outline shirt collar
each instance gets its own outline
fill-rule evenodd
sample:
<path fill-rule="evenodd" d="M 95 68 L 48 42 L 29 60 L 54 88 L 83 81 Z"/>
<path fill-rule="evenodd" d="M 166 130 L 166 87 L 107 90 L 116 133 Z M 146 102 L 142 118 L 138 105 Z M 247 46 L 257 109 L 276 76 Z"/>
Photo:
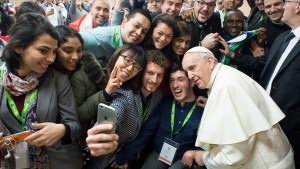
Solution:
<path fill-rule="evenodd" d="M 292 30 L 292 31 L 296 37 L 296 38 L 300 39 L 300 26 L 298 27 L 294 30 Z"/>
<path fill-rule="evenodd" d="M 222 65 L 221 63 L 217 63 L 214 68 L 211 75 L 209 82 L 206 87 L 207 89 L 211 89 L 212 87 L 217 74 Z"/>

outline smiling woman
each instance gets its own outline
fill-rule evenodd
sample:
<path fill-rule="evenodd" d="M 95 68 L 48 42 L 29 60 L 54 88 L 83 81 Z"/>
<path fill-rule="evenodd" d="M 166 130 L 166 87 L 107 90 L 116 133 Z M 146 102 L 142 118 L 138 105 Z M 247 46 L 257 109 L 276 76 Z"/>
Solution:
<path fill-rule="evenodd" d="M 158 15 L 154 18 L 147 36 L 145 40 L 145 42 L 143 46 L 147 48 L 154 48 L 160 50 L 161 50 L 167 46 L 167 44 L 168 46 L 175 35 L 176 37 L 179 33 L 179 29 L 178 27 L 175 19 L 169 15 L 165 13 Z"/>
<path fill-rule="evenodd" d="M 0 160 L 5 168 L 70 168 L 78 169 L 82 167 L 82 162 L 78 146 L 76 142 L 79 136 L 80 128 L 76 110 L 74 97 L 67 77 L 54 70 L 52 67 L 48 67 L 54 60 L 60 37 L 58 33 L 48 20 L 42 15 L 31 13 L 21 15 L 9 31 L 10 40 L 4 51 L 3 59 L 5 63 L 1 68 L 0 80 L 3 85 L 0 89 L 0 104 L 1 108 L 0 121 L 1 128 L 0 132 L 5 136 L 21 132 L 25 130 L 35 130 L 33 134 L 25 138 L 25 142 L 19 143 L 18 148 L 14 150 L 10 149 L 4 149 L 4 155 L 16 152 L 22 152 L 20 158 L 16 158 L 11 154 Z M 18 159 L 24 161 L 22 163 Z"/>

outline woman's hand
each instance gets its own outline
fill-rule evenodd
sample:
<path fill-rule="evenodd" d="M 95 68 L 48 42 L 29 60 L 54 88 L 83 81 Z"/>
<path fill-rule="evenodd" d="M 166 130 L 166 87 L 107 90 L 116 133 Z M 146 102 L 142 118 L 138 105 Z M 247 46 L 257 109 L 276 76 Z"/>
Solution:
<path fill-rule="evenodd" d="M 49 123 L 32 123 L 32 127 L 35 129 L 41 129 L 24 139 L 24 140 L 30 144 L 38 146 L 38 147 L 43 146 L 51 146 L 53 145 L 64 136 L 66 130 L 64 125 L 63 124 Z"/>
<path fill-rule="evenodd" d="M 115 66 L 110 75 L 110 77 L 106 87 L 105 90 L 106 91 L 108 95 L 110 95 L 122 85 L 122 81 L 121 83 L 117 78 L 117 74 L 118 68 Z"/>
<path fill-rule="evenodd" d="M 98 156 L 106 154 L 113 152 L 117 148 L 118 142 L 117 142 L 119 138 L 118 135 L 114 134 L 107 134 L 104 132 L 108 132 L 112 130 L 113 129 L 113 125 L 111 124 L 99 124 L 97 125 L 96 125 L 92 128 L 88 130 L 88 136 L 86 139 L 86 141 L 92 155 L 94 156 Z"/>

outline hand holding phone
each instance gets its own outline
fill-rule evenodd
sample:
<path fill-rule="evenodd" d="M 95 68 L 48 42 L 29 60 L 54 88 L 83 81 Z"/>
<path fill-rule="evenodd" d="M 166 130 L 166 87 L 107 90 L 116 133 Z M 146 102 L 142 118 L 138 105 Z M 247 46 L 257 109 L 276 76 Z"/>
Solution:
<path fill-rule="evenodd" d="M 112 131 L 107 133 L 114 134 L 115 132 L 116 116 L 116 114 L 115 108 L 112 107 L 104 104 L 102 103 L 100 103 L 98 106 L 98 113 L 97 120 L 97 124 L 113 124 L 113 126 L 114 126 Z"/>
<path fill-rule="evenodd" d="M 17 143 L 20 142 L 24 142 L 24 139 L 34 133 L 34 131 L 30 130 L 26 131 L 25 131 L 14 134 L 7 136 L 1 138 L 0 141 L 3 141 L 7 139 L 11 139 L 16 141 Z"/>

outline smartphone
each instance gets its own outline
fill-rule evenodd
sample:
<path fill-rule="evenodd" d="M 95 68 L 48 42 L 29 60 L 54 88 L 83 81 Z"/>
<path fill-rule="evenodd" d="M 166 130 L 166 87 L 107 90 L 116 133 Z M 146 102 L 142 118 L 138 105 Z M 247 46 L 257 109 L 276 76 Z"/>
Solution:
<path fill-rule="evenodd" d="M 114 134 L 115 132 L 116 116 L 116 112 L 115 108 L 112 107 L 108 105 L 101 103 L 98 106 L 98 113 L 97 120 L 97 124 L 113 124 L 113 126 L 114 126 L 112 131 L 106 133 Z"/>
<path fill-rule="evenodd" d="M 7 139 L 12 139 L 16 141 L 17 142 L 24 142 L 24 139 L 34 133 L 34 131 L 30 130 L 26 131 L 25 131 L 14 134 L 7 136 L 1 138 L 0 141 L 3 141 Z"/>

